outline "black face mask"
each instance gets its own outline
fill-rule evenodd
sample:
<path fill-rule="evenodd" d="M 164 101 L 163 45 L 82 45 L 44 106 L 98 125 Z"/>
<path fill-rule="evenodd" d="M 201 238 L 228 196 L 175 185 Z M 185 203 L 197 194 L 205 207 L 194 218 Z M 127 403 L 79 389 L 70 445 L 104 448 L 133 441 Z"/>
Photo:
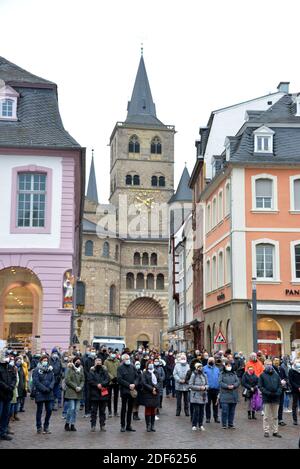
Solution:
<path fill-rule="evenodd" d="M 75 363 L 76 368 L 79 368 L 81 365 L 81 363 L 79 362 L 77 363 Z"/>
<path fill-rule="evenodd" d="M 98 365 L 95 367 L 97 371 L 100 371 L 102 369 L 102 365 Z"/>

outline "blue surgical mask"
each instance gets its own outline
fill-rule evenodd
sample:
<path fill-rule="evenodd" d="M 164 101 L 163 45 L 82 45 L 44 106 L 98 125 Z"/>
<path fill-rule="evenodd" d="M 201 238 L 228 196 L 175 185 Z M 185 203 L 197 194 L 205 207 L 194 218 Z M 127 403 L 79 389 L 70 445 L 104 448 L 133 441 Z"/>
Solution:
<path fill-rule="evenodd" d="M 115 354 L 111 354 L 111 358 L 114 359 L 116 358 L 116 355 Z"/>
<path fill-rule="evenodd" d="M 148 367 L 148 369 L 152 371 L 153 369 L 154 371 L 154 365 L 152 364 L 151 363 Z"/>
<path fill-rule="evenodd" d="M 135 366 L 137 370 L 140 370 L 141 366 L 140 364 L 136 364 Z"/>
<path fill-rule="evenodd" d="M 47 368 L 48 366 L 48 362 L 44 361 L 43 363 L 42 361 L 42 366 L 43 368 Z"/>

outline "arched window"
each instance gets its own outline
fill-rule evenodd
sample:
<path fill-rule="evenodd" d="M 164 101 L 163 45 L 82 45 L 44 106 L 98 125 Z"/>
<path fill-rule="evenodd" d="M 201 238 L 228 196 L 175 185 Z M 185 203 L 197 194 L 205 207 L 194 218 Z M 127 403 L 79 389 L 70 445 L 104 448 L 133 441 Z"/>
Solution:
<path fill-rule="evenodd" d="M 212 228 L 216 226 L 217 222 L 217 200 L 218 199 L 214 198 L 212 204 Z"/>
<path fill-rule="evenodd" d="M 149 257 L 148 253 L 143 253 L 142 261 L 142 265 L 146 266 L 149 265 Z"/>
<path fill-rule="evenodd" d="M 153 187 L 157 187 L 158 185 L 158 180 L 157 176 L 152 176 L 151 181 L 152 188 Z"/>
<path fill-rule="evenodd" d="M 126 178 L 126 185 L 132 185 L 132 182 L 133 180 L 131 175 L 127 175 Z"/>
<path fill-rule="evenodd" d="M 232 283 L 231 282 L 231 250 L 229 246 L 226 249 L 226 284 Z"/>
<path fill-rule="evenodd" d="M 160 141 L 159 137 L 154 137 L 151 142 L 151 154 L 160 154 L 162 153 L 162 149 L 161 140 Z"/>
<path fill-rule="evenodd" d="M 147 277 L 147 290 L 154 290 L 154 276 L 153 274 L 149 274 Z"/>
<path fill-rule="evenodd" d="M 128 150 L 129 148 L 129 153 L 139 153 L 140 151 L 140 145 L 138 137 L 136 135 L 132 135 L 134 136 L 131 136 L 129 141 L 129 145 Z"/>
<path fill-rule="evenodd" d="M 109 298 L 109 312 L 111 313 L 115 313 L 116 311 L 116 287 L 117 286 L 113 285 L 110 287 Z"/>
<path fill-rule="evenodd" d="M 217 287 L 217 261 L 216 256 L 214 256 L 212 262 L 212 290 L 215 290 Z"/>
<path fill-rule="evenodd" d="M 133 180 L 133 185 L 135 186 L 139 186 L 140 184 L 140 176 L 138 175 L 134 175 Z"/>
<path fill-rule="evenodd" d="M 138 273 L 137 278 L 137 284 L 136 286 L 137 290 L 143 290 L 145 288 L 145 284 L 144 275 L 143 273 Z"/>
<path fill-rule="evenodd" d="M 140 265 L 141 263 L 141 258 L 140 253 L 135 253 L 134 256 L 134 265 Z"/>
<path fill-rule="evenodd" d="M 134 274 L 132 273 L 128 273 L 126 277 L 126 289 L 129 290 L 133 290 L 134 288 Z"/>
<path fill-rule="evenodd" d="M 158 260 L 157 254 L 156 253 L 152 253 L 151 256 L 151 265 L 153 266 L 157 266 Z"/>
<path fill-rule="evenodd" d="M 157 290 L 164 290 L 165 287 L 164 282 L 164 276 L 163 274 L 159 274 L 157 277 Z"/>
<path fill-rule="evenodd" d="M 223 191 L 220 191 L 218 195 L 218 221 L 220 222 L 223 218 Z"/>
<path fill-rule="evenodd" d="M 224 284 L 224 258 L 223 253 L 221 250 L 218 255 L 218 287 L 222 287 Z"/>
<path fill-rule="evenodd" d="M 7 99 L 5 99 L 0 101 L 0 117 L 13 117 L 13 100 Z"/>
<path fill-rule="evenodd" d="M 212 345 L 212 334 L 210 326 L 208 326 L 207 328 L 206 341 L 206 345 L 207 343 L 206 347 L 208 352 L 211 353 L 213 348 Z"/>
<path fill-rule="evenodd" d="M 159 179 L 159 187 L 165 187 L 166 183 L 165 178 L 164 176 L 160 176 Z"/>
<path fill-rule="evenodd" d="M 233 342 L 232 331 L 231 320 L 228 320 L 227 323 L 226 331 L 227 343 L 227 347 L 232 350 L 233 348 Z"/>
<path fill-rule="evenodd" d="M 89 240 L 87 242 L 86 240 L 85 247 L 85 256 L 93 256 L 93 251 L 94 245 L 93 241 Z"/>
<path fill-rule="evenodd" d="M 206 232 L 209 232 L 211 228 L 211 206 L 209 203 L 207 206 L 207 219 L 206 228 Z"/>
<path fill-rule="evenodd" d="M 206 270 L 205 275 L 206 273 L 206 291 L 207 293 L 211 291 L 211 269 L 210 260 L 207 260 L 206 265 Z"/>
<path fill-rule="evenodd" d="M 256 244 L 256 275 L 257 279 L 266 279 L 270 280 L 270 279 L 274 278 L 274 245 L 268 244 Z"/>
<path fill-rule="evenodd" d="M 225 190 L 225 215 L 228 216 L 226 215 L 230 214 L 231 208 L 231 196 L 230 185 L 229 181 L 226 185 Z"/>
<path fill-rule="evenodd" d="M 110 256 L 110 246 L 108 242 L 106 240 L 103 245 L 103 257 L 109 258 Z"/>

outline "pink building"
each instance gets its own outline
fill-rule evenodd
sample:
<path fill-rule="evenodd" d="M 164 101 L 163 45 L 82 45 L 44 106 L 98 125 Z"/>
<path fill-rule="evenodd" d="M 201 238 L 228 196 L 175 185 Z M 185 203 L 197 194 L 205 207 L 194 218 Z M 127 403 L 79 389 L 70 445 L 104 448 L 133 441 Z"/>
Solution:
<path fill-rule="evenodd" d="M 43 347 L 49 350 L 56 345 L 65 349 L 70 345 L 73 298 L 73 282 L 79 275 L 81 221 L 84 186 L 85 151 L 64 129 L 59 112 L 58 104 L 57 87 L 54 83 L 35 76 L 0 57 L 0 196 L 1 200 L 0 219 L 0 340 L 32 345 L 33 349 Z"/>

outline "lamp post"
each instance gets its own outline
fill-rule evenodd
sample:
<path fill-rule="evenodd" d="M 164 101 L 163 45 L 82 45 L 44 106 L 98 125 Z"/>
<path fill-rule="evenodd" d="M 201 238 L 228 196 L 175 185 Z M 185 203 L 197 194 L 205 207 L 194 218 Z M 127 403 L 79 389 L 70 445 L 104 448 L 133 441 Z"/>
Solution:
<path fill-rule="evenodd" d="M 252 317 L 253 337 L 253 351 L 257 353 L 258 347 L 257 326 L 257 289 L 256 278 L 252 278 Z"/>

